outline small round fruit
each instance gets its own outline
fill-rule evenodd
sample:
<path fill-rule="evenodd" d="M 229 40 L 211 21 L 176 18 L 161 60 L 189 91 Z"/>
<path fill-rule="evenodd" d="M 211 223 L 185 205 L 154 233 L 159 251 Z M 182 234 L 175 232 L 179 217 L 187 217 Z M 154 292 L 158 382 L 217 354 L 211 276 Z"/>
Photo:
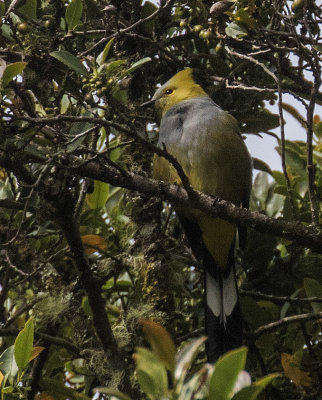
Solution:
<path fill-rule="evenodd" d="M 21 23 L 20 22 L 17 26 L 17 30 L 21 33 L 23 34 L 27 34 L 30 30 L 30 26 L 25 22 Z"/>

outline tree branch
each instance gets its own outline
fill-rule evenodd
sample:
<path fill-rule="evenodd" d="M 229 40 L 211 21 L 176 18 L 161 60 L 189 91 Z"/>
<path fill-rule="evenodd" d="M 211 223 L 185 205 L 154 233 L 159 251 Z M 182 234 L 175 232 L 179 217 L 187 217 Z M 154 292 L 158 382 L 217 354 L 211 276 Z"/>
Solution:
<path fill-rule="evenodd" d="M 260 336 L 261 334 L 269 332 L 286 325 L 293 323 L 295 323 L 311 321 L 319 319 L 322 319 L 322 312 L 317 312 L 319 313 L 308 313 L 287 317 L 283 318 L 279 320 L 266 325 L 261 326 L 255 330 L 256 331 L 252 334 L 255 336 Z"/>
<path fill-rule="evenodd" d="M 67 156 L 62 167 L 67 169 L 80 176 L 100 180 L 110 184 L 139 192 L 157 196 L 163 199 L 168 200 L 177 205 L 194 208 L 198 209 L 214 217 L 219 217 L 228 221 L 251 227 L 261 232 L 268 233 L 296 241 L 301 245 L 310 248 L 318 253 L 322 253 L 322 232 L 316 227 L 303 224 L 299 222 L 291 222 L 281 219 L 272 218 L 260 213 L 237 207 L 231 203 L 214 196 L 210 196 L 199 192 L 195 192 L 195 196 L 189 197 L 188 193 L 183 187 L 176 185 L 172 185 L 157 181 L 131 172 L 121 173 L 115 167 L 95 161 L 87 161 L 84 163 L 74 156 Z"/>

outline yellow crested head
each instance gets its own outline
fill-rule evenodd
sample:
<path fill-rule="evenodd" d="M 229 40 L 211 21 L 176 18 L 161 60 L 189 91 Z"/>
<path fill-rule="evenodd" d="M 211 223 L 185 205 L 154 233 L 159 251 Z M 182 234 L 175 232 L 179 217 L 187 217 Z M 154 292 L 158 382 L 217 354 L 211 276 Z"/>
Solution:
<path fill-rule="evenodd" d="M 185 100 L 197 97 L 203 97 L 207 95 L 203 89 L 194 81 L 191 68 L 187 68 L 179 72 L 175 75 L 158 89 L 154 95 L 151 101 L 155 103 L 156 110 L 163 116 L 165 113 L 175 105 Z"/>

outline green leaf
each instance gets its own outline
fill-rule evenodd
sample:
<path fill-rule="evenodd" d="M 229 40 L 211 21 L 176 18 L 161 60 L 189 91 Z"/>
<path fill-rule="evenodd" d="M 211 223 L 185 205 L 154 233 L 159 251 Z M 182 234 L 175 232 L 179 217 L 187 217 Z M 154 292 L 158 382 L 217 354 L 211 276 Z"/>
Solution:
<path fill-rule="evenodd" d="M 134 63 L 126 72 L 126 74 L 128 74 L 132 73 L 137 69 L 146 63 L 151 61 L 153 60 L 149 57 L 146 57 Z"/>
<path fill-rule="evenodd" d="M 145 1 L 145 2 L 141 8 L 140 15 L 141 18 L 144 19 L 148 17 L 150 15 L 157 10 L 157 6 L 151 2 L 149 1 Z M 155 23 L 155 21 L 153 20 L 149 20 L 142 24 L 142 28 L 145 34 L 147 35 L 151 35 L 153 31 Z"/>
<path fill-rule="evenodd" d="M 92 209 L 99 209 L 105 206 L 107 200 L 109 195 L 109 184 L 99 181 L 95 180 L 94 183 L 94 189 L 93 193 L 89 194 L 86 195 L 86 198 L 88 206 Z"/>
<path fill-rule="evenodd" d="M 76 72 L 81 75 L 90 76 L 89 72 L 87 70 L 80 60 L 72 54 L 70 52 L 62 50 L 58 50 L 60 51 L 54 51 L 50 53 L 50 55 L 58 60 Z"/>
<path fill-rule="evenodd" d="M 34 336 L 34 327 L 33 318 L 30 318 L 26 323 L 24 328 L 20 331 L 15 341 L 14 346 L 14 353 L 17 365 L 19 370 L 23 370 L 28 364 L 32 353 Z"/>
<path fill-rule="evenodd" d="M 83 4 L 82 0 L 72 0 L 67 7 L 66 10 L 65 16 L 68 27 L 68 31 L 70 32 L 74 30 L 80 23 L 82 15 L 83 9 Z"/>
<path fill-rule="evenodd" d="M 22 73 L 22 72 L 25 68 L 27 64 L 26 62 L 14 62 L 16 63 L 9 64 L 4 71 L 2 77 L 2 86 L 5 87 L 12 81 L 14 77 Z"/>
<path fill-rule="evenodd" d="M 1 36 L 2 36 L 9 42 L 14 42 L 15 40 L 13 36 L 13 32 L 9 24 L 2 24 L 1 29 Z"/>
<path fill-rule="evenodd" d="M 257 158 L 252 158 L 253 162 L 253 167 L 258 170 L 269 173 L 271 175 L 272 175 L 272 171 L 270 167 L 263 161 Z"/>
<path fill-rule="evenodd" d="M 247 31 L 234 22 L 231 22 L 225 29 L 225 31 L 227 35 L 233 38 L 239 38 L 247 36 Z"/>
<path fill-rule="evenodd" d="M 100 65 L 102 65 L 105 61 L 108 55 L 113 43 L 114 43 L 115 38 L 113 38 L 109 40 L 109 41 L 105 46 L 103 51 L 101 52 L 97 58 L 97 63 Z"/>
<path fill-rule="evenodd" d="M 278 374 L 272 374 L 260 379 L 250 386 L 243 388 L 232 397 L 232 400 L 255 400 L 258 396 L 266 387 L 269 384 L 277 377 L 280 375 Z"/>
<path fill-rule="evenodd" d="M 123 393 L 120 392 L 116 390 L 102 387 L 96 387 L 98 388 L 94 388 L 93 391 L 95 393 L 101 393 L 106 394 L 113 397 L 119 400 L 131 400 L 130 397 L 129 397 Z"/>
<path fill-rule="evenodd" d="M 255 27 L 256 21 L 250 14 L 248 8 L 249 7 L 245 8 L 240 8 L 236 13 L 234 16 L 234 19 L 240 23 L 241 23 L 252 29 L 253 28 Z"/>
<path fill-rule="evenodd" d="M 120 66 L 125 64 L 126 62 L 126 60 L 119 59 L 121 60 L 116 60 L 112 61 L 107 64 L 104 64 L 98 68 L 98 72 L 104 70 L 106 77 L 110 77 L 114 75 L 114 73 Z"/>
<path fill-rule="evenodd" d="M 286 183 L 285 177 L 283 173 L 280 171 L 274 170 L 273 172 L 272 170 L 272 175 L 275 180 L 277 184 L 281 185 L 285 185 Z"/>
<path fill-rule="evenodd" d="M 242 347 L 235 350 L 231 351 L 227 353 L 223 356 L 216 362 L 214 371 L 210 379 L 209 386 L 209 398 L 219 400 L 228 400 L 231 398 L 233 389 L 239 374 L 245 367 L 247 351 L 247 347 Z"/>
<path fill-rule="evenodd" d="M 254 112 L 247 114 L 243 116 L 243 121 L 244 125 L 240 128 L 243 133 L 255 133 L 266 132 L 279 126 L 279 116 L 270 112 L 269 110 L 265 109 L 258 112 Z"/>
<path fill-rule="evenodd" d="M 168 389 L 168 382 L 166 369 L 158 356 L 149 350 L 144 348 L 137 348 L 136 352 L 133 356 L 136 362 L 136 374 L 141 388 L 146 395 L 152 400 L 156 400 L 166 396 Z"/>
<path fill-rule="evenodd" d="M 304 284 L 304 288 L 307 296 L 310 297 L 315 297 L 322 298 L 322 286 L 317 280 L 309 278 L 304 278 L 303 282 Z M 316 303 L 312 302 L 311 304 L 312 308 L 315 313 L 322 311 L 322 304 L 320 303 Z"/>
<path fill-rule="evenodd" d="M 37 17 L 37 0 L 26 0 L 25 4 L 20 7 L 19 9 L 19 13 L 20 13 L 27 19 L 36 19 Z"/>
<path fill-rule="evenodd" d="M 1 354 L 0 359 L 0 369 L 2 373 L 6 376 L 8 376 L 9 381 L 12 385 L 15 376 L 16 376 L 18 372 L 18 368 L 14 355 L 14 345 L 13 345 L 9 347 Z"/>

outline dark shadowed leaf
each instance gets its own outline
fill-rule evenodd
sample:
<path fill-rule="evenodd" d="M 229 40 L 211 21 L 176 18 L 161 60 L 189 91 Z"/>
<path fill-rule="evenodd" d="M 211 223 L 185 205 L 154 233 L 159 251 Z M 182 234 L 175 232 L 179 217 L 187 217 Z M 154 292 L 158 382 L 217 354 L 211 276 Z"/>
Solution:
<path fill-rule="evenodd" d="M 76 72 L 81 75 L 89 76 L 89 73 L 85 67 L 81 62 L 79 59 L 69 52 L 64 50 L 59 50 L 61 51 L 54 51 L 49 54 Z"/>

